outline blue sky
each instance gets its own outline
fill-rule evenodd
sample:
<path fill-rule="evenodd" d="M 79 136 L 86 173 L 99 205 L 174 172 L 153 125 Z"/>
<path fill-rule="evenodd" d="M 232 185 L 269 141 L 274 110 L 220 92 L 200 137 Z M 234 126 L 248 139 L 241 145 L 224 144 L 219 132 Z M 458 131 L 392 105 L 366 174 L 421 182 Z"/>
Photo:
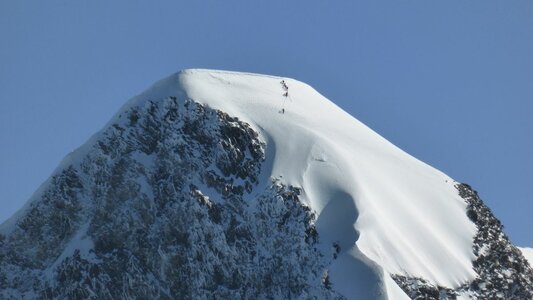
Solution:
<path fill-rule="evenodd" d="M 4 1 L 0 4 L 0 222 L 18 209 L 50 174 L 65 155 L 83 143 L 104 125 L 125 101 L 159 79 L 184 68 L 205 68 L 235 70 L 286 76 L 306 82 L 383 136 L 417 158 L 474 187 L 503 223 L 512 240 L 519 245 L 533 246 L 533 119 L 530 115 L 533 111 L 533 2 L 527 1 L 307 1 Z"/>

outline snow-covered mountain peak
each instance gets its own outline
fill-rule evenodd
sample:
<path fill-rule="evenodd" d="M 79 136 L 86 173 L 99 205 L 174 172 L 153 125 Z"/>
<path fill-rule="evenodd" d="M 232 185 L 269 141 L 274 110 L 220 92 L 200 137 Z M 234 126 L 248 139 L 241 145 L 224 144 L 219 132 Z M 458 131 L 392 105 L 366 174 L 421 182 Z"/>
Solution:
<path fill-rule="evenodd" d="M 0 267 L 10 272 L 0 274 L 0 296 L 83 297 L 117 297 L 115 290 L 123 291 L 120 297 L 251 298 L 370 298 L 406 299 L 419 296 L 428 298 L 491 297 L 498 295 L 524 295 L 533 290 L 532 272 L 521 252 L 508 241 L 499 224 L 473 190 L 411 156 L 393 145 L 306 84 L 290 78 L 224 71 L 191 69 L 181 71 L 162 80 L 126 103 L 105 127 L 80 148 L 68 155 L 51 177 L 16 215 L 0 226 Z M 20 280 L 24 275 L 32 280 Z"/>

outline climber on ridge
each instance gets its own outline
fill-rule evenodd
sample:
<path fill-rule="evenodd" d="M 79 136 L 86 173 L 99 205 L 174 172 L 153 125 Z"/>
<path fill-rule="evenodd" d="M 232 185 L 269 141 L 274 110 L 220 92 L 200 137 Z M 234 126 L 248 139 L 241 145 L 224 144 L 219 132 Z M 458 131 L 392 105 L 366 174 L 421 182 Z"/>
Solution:
<path fill-rule="evenodd" d="M 287 85 L 283 79 L 280 83 L 281 84 L 283 89 L 286 92 L 282 95 L 285 97 L 288 97 L 288 89 L 289 89 Z"/>
<path fill-rule="evenodd" d="M 288 91 L 288 86 L 285 81 L 286 80 L 282 80 L 280 83 L 282 87 L 282 88 L 285 92 L 284 91 L 283 96 L 286 98 L 283 101 L 282 109 L 279 111 L 282 115 L 283 114 L 285 113 L 285 109 L 284 107 L 286 99 L 289 96 Z"/>

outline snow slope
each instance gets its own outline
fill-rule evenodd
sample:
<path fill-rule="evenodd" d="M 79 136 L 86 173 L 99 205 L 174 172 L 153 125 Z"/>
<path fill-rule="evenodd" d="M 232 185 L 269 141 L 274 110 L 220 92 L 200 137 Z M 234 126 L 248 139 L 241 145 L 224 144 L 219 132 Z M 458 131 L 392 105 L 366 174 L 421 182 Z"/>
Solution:
<path fill-rule="evenodd" d="M 531 266 L 533 266 L 533 248 L 529 248 L 517 247 L 520 249 L 524 256 L 528 261 Z"/>
<path fill-rule="evenodd" d="M 145 92 L 130 100 L 110 122 L 114 122 L 130 107 L 140 105 L 149 100 L 155 100 L 170 96 L 186 97 L 212 108 L 223 111 L 248 123 L 261 134 L 267 146 L 267 158 L 262 176 L 264 182 L 270 177 L 279 177 L 285 184 L 301 187 L 303 191 L 302 199 L 317 213 L 317 227 L 322 247 L 329 250 L 334 242 L 340 246 L 339 257 L 331 268 L 330 277 L 336 289 L 352 297 L 368 297 L 370 291 L 382 290 L 392 299 L 409 299 L 387 274 L 402 274 L 408 276 L 425 278 L 428 282 L 453 289 L 477 276 L 472 267 L 472 240 L 477 228 L 467 217 L 465 201 L 459 196 L 453 180 L 441 172 L 412 157 L 377 134 L 304 83 L 288 78 L 234 72 L 192 69 L 180 72 L 160 81 Z M 65 159 L 58 169 L 76 162 L 98 138 L 97 133 L 93 138 Z M 7 232 L 23 210 L 3 224 L 0 229 Z M 289 97 L 284 97 L 280 80 L 285 80 L 289 90 Z M 39 190 L 32 199 L 38 198 Z"/>

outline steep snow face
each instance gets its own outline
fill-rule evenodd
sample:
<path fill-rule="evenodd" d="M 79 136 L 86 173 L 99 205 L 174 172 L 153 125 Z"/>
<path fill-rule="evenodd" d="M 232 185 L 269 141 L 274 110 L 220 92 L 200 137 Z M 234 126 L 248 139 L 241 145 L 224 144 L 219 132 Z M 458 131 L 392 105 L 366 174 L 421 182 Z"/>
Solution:
<path fill-rule="evenodd" d="M 476 228 L 466 215 L 466 203 L 459 196 L 451 178 L 407 154 L 384 139 L 304 83 L 285 78 L 218 71 L 186 70 L 157 84 L 155 88 L 137 99 L 132 100 L 132 104 L 143 99 L 183 92 L 187 97 L 213 108 L 222 110 L 250 124 L 267 139 L 267 162 L 272 166 L 268 176 L 280 177 L 286 184 L 303 187 L 303 198 L 318 215 L 317 227 L 324 244 L 338 242 L 342 255 L 354 257 L 358 251 L 386 272 L 421 277 L 441 286 L 456 287 L 476 276 L 472 268 L 472 241 Z M 284 96 L 282 79 L 288 87 L 288 97 Z M 160 95 L 151 95 L 152 91 Z"/>

